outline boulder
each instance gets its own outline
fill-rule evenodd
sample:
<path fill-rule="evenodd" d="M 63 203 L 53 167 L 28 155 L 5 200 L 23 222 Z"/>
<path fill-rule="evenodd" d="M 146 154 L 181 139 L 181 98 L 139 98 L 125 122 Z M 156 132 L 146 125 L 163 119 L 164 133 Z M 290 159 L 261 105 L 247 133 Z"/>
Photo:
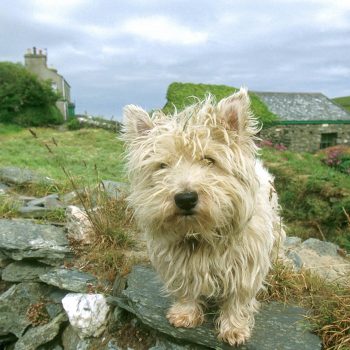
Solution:
<path fill-rule="evenodd" d="M 14 260 L 20 260 L 27 258 L 43 259 L 46 261 L 51 261 L 55 263 L 58 261 L 62 262 L 64 258 L 71 255 L 66 236 L 62 228 L 56 227 L 52 225 L 46 225 L 36 224 L 27 220 L 14 220 L 0 219 L 0 251 L 6 256 Z"/>
<path fill-rule="evenodd" d="M 0 180 L 6 184 L 24 185 L 29 184 L 53 184 L 54 180 L 48 177 L 39 174 L 31 170 L 15 167 L 4 167 L 0 169 Z"/>
<path fill-rule="evenodd" d="M 27 314 L 28 309 L 31 305 L 36 304 L 45 299 L 46 304 L 58 302 L 52 299 L 51 293 L 54 291 L 52 287 L 38 283 L 28 282 L 24 282 L 12 286 L 12 287 L 0 295 L 0 336 L 11 333 L 15 335 L 19 338 L 21 338 L 27 328 L 31 325 L 31 321 L 28 319 Z"/>
<path fill-rule="evenodd" d="M 117 200 L 124 196 L 127 193 L 128 189 L 128 185 L 125 183 L 121 182 L 117 182 L 109 180 L 102 180 L 101 183 L 101 187 L 105 192 L 108 198 Z"/>
<path fill-rule="evenodd" d="M 85 244 L 90 244 L 92 240 L 93 234 L 93 227 L 85 211 L 76 206 L 71 205 L 66 208 L 66 215 L 67 225 L 66 225 L 68 232 L 68 237 Z"/>
<path fill-rule="evenodd" d="M 35 350 L 41 345 L 47 343 L 56 337 L 59 333 L 61 324 L 65 321 L 67 321 L 67 316 L 63 313 L 61 313 L 48 323 L 47 324 L 31 328 L 16 342 L 14 350 Z"/>
<path fill-rule="evenodd" d="M 91 290 L 92 287 L 96 287 L 98 283 L 97 279 L 92 275 L 80 271 L 75 269 L 68 269 L 59 267 L 52 269 L 45 273 L 40 275 L 40 280 L 45 283 L 51 285 L 55 286 L 61 289 L 79 293 L 85 293 Z"/>
<path fill-rule="evenodd" d="M 40 281 L 39 276 L 46 272 L 51 268 L 44 264 L 33 261 L 19 261 L 11 263 L 4 268 L 2 272 L 2 280 L 10 282 L 20 282 L 29 281 L 38 282 Z"/>
<path fill-rule="evenodd" d="M 106 302 L 105 297 L 101 294 L 92 294 L 68 293 L 62 300 L 63 306 L 68 316 L 70 323 L 77 333 L 80 339 L 83 339 L 89 337 L 98 337 L 104 332 L 107 326 L 107 323 L 110 307 Z"/>
<path fill-rule="evenodd" d="M 149 267 L 136 266 L 128 276 L 127 287 L 123 292 L 121 297 L 113 297 L 119 306 L 134 314 L 144 323 L 150 327 L 168 335 L 178 340 L 182 340 L 188 343 L 193 343 L 212 348 L 231 349 L 229 345 L 218 341 L 214 327 L 213 320 L 209 320 L 204 324 L 194 329 L 176 328 L 170 325 L 166 318 L 166 313 L 171 304 L 171 300 L 167 297 L 163 295 L 161 291 L 163 286 L 153 269 Z M 256 316 L 256 322 L 251 339 L 244 345 L 237 348 L 244 349 L 257 349 L 261 350 L 280 349 L 295 349 L 312 350 L 321 349 L 321 342 L 319 338 L 307 330 L 308 325 L 304 318 L 307 311 L 297 306 L 290 306 L 278 303 L 270 303 L 262 306 L 260 311 Z"/>

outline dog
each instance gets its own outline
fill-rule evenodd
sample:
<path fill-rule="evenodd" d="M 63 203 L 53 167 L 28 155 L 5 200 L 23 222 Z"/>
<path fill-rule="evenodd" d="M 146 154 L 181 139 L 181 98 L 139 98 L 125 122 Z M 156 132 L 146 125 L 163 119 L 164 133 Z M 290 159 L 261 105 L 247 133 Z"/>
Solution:
<path fill-rule="evenodd" d="M 127 168 L 131 189 L 128 201 L 138 225 L 146 234 L 150 260 L 163 281 L 166 289 L 175 301 L 167 314 L 168 321 L 175 327 L 195 327 L 203 323 L 205 307 L 214 301 L 218 309 L 216 323 L 219 339 L 233 345 L 243 344 L 250 337 L 254 322 L 254 315 L 258 309 L 257 295 L 271 266 L 271 262 L 283 240 L 285 235 L 279 212 L 278 198 L 273 186 L 273 179 L 257 157 L 258 149 L 256 143 L 259 124 L 250 109 L 250 99 L 246 89 L 241 88 L 238 92 L 218 102 L 210 95 L 179 112 L 169 116 L 159 111 L 153 112 L 152 117 L 140 107 L 131 104 L 124 108 L 124 122 L 123 137 L 126 147 Z"/>

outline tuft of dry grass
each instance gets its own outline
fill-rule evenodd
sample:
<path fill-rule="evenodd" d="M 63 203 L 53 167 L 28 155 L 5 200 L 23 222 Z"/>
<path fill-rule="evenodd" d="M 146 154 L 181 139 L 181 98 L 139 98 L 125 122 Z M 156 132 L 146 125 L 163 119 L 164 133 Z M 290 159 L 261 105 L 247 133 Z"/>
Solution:
<path fill-rule="evenodd" d="M 311 310 L 311 314 L 306 316 L 310 322 L 315 333 L 321 337 L 325 349 L 336 350 L 341 350 L 350 349 L 350 287 L 334 283 L 330 283 L 319 277 L 307 271 L 302 270 L 298 272 L 285 265 L 280 261 L 276 261 L 267 279 L 266 288 L 259 296 L 260 301 L 281 301 L 285 303 L 295 303 L 308 309 Z"/>

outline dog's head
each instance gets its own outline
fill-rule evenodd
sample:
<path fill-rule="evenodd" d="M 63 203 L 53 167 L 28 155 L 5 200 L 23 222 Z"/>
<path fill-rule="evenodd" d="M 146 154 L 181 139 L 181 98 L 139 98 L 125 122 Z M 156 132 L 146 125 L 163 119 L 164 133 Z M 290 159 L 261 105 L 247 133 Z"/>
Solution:
<path fill-rule="evenodd" d="M 124 138 L 127 150 L 128 172 L 131 183 L 131 191 L 129 201 L 139 225 L 155 234 L 170 235 L 174 238 L 199 235 L 208 240 L 228 226 L 232 229 L 238 229 L 250 219 L 254 209 L 255 194 L 258 183 L 254 169 L 256 149 L 254 137 L 258 130 L 256 121 L 249 109 L 250 101 L 246 89 L 240 91 L 222 100 L 216 104 L 210 96 L 203 101 L 199 102 L 172 116 L 167 116 L 159 111 L 153 113 L 152 117 L 141 108 L 133 105 L 126 106 L 124 110 Z"/>

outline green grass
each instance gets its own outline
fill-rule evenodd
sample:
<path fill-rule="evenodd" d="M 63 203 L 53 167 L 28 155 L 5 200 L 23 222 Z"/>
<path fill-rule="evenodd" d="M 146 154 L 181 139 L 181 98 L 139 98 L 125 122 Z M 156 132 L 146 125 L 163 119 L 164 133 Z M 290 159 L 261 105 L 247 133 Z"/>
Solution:
<path fill-rule="evenodd" d="M 350 224 L 346 214 L 350 213 L 350 177 L 321 163 L 320 156 L 304 153 L 297 153 L 289 151 L 282 152 L 269 148 L 263 148 L 262 157 L 266 165 L 275 176 L 275 185 L 280 198 L 280 202 L 283 210 L 282 214 L 286 222 L 288 234 L 300 236 L 304 239 L 314 237 L 335 242 L 350 251 Z"/>
<path fill-rule="evenodd" d="M 97 178 L 119 181 L 123 181 L 124 177 L 121 152 L 123 147 L 122 142 L 117 139 L 117 135 L 111 132 L 103 130 L 89 128 L 75 131 L 61 131 L 50 128 L 33 128 L 36 138 L 31 134 L 28 129 L 21 128 L 11 125 L 0 124 L 0 142 L 1 146 L 0 159 L 0 167 L 11 166 L 15 166 L 34 170 L 43 175 L 51 177 L 63 186 L 69 182 L 62 169 L 62 164 L 78 183 L 96 182 Z"/>
<path fill-rule="evenodd" d="M 174 110 L 174 106 L 180 111 L 184 109 L 187 106 L 197 101 L 194 97 L 202 99 L 209 93 L 216 97 L 217 101 L 232 94 L 238 90 L 237 88 L 224 85 L 195 84 L 189 83 L 181 83 L 175 82 L 170 84 L 167 91 L 167 102 L 163 109 L 164 113 L 171 114 Z M 265 126 L 278 119 L 276 115 L 269 111 L 266 105 L 254 93 L 248 92 L 251 99 L 251 107 L 254 114 L 262 121 Z"/>
<path fill-rule="evenodd" d="M 346 110 L 349 112 L 350 112 L 350 96 L 346 96 L 344 97 L 340 97 L 332 99 L 333 101 L 341 106 Z"/>

